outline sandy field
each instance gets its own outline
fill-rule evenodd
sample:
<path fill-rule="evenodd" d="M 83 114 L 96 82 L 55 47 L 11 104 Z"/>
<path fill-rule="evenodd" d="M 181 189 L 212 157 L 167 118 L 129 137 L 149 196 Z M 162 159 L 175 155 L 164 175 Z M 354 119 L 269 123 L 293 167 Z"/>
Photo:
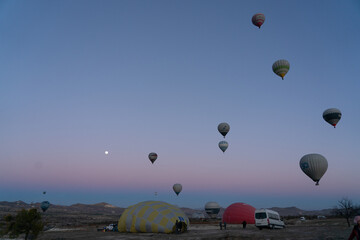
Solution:
<path fill-rule="evenodd" d="M 308 220 L 303 222 L 296 220 L 287 223 L 286 229 L 276 229 L 272 230 L 268 229 L 259 230 L 253 225 L 248 225 L 246 229 L 244 229 L 239 225 L 232 225 L 228 224 L 227 230 L 220 230 L 218 225 L 214 223 L 200 224 L 191 224 L 191 225 L 187 232 L 178 235 L 174 234 L 137 233 L 100 232 L 97 230 L 96 226 L 88 226 L 73 228 L 54 228 L 44 232 L 38 239 L 46 240 L 83 239 L 158 239 L 239 239 L 252 239 L 257 240 L 261 239 L 268 240 L 291 240 L 295 239 L 304 240 L 334 240 L 347 239 L 352 229 L 347 226 L 344 219 L 323 219 L 321 220 Z"/>

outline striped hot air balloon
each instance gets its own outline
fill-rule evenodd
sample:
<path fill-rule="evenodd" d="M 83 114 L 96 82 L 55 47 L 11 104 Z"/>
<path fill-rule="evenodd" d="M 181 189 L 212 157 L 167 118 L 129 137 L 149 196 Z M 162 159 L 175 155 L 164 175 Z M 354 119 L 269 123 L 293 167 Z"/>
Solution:
<path fill-rule="evenodd" d="M 220 149 L 224 152 L 225 152 L 228 147 L 228 142 L 224 141 L 220 141 L 218 145 Z"/>
<path fill-rule="evenodd" d="M 279 76 L 280 76 L 283 80 L 285 75 L 286 75 L 290 68 L 290 65 L 288 61 L 284 59 L 283 59 L 276 61 L 272 66 L 273 72 Z"/>
<path fill-rule="evenodd" d="M 207 202 L 205 206 L 205 210 L 206 212 L 210 217 L 211 218 L 215 219 L 217 216 L 220 210 L 220 205 L 216 202 Z"/>
<path fill-rule="evenodd" d="M 260 13 L 256 13 L 258 14 L 253 15 L 252 19 L 252 23 L 259 28 L 260 28 L 263 23 L 264 23 L 265 19 L 265 18 L 264 14 Z"/>
<path fill-rule="evenodd" d="M 340 110 L 336 108 L 332 108 L 325 110 L 323 113 L 323 119 L 330 124 L 335 128 L 337 124 L 341 118 L 342 114 Z"/>
<path fill-rule="evenodd" d="M 309 177 L 318 185 L 320 180 L 327 170 L 328 166 L 328 163 L 325 157 L 319 154 L 314 153 L 312 154 L 308 154 L 303 156 L 299 162 L 301 170 Z"/>
<path fill-rule="evenodd" d="M 176 226 L 175 226 L 178 221 L 182 222 L 182 227 L 181 232 L 186 231 L 190 224 L 190 222 L 186 214 L 176 206 L 169 204 L 165 202 L 157 201 L 145 201 L 128 207 L 122 214 L 118 222 L 118 232 L 129 232 L 136 233 L 140 232 L 157 233 L 171 233 L 175 232 Z"/>

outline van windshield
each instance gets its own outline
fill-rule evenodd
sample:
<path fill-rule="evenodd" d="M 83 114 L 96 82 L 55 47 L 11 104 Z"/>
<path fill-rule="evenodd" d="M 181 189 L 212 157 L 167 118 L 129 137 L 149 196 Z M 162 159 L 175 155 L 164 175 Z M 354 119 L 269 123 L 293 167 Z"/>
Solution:
<path fill-rule="evenodd" d="M 256 219 L 263 219 L 267 218 L 267 216 L 265 212 L 260 212 L 262 213 L 256 213 L 255 216 Z"/>

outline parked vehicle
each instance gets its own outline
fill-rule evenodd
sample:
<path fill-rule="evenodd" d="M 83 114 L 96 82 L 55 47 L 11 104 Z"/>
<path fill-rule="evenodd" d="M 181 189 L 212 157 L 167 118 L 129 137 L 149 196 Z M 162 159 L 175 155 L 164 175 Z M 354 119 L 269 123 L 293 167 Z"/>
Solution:
<path fill-rule="evenodd" d="M 272 229 L 277 228 L 284 228 L 285 226 L 284 222 L 282 221 L 278 212 L 272 210 L 266 209 L 259 209 L 255 210 L 255 226 L 259 228 L 260 230 L 263 228 L 268 228 Z"/>
<path fill-rule="evenodd" d="M 302 221 L 305 221 L 307 219 L 304 217 L 300 217 L 301 222 Z"/>

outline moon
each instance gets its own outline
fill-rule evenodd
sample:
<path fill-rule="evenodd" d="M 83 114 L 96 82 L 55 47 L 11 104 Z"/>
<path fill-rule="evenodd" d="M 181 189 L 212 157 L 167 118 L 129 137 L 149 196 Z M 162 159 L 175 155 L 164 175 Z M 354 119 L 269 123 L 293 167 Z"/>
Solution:
<path fill-rule="evenodd" d="M 108 155 L 109 152 L 107 151 L 105 151 L 105 155 Z"/>

